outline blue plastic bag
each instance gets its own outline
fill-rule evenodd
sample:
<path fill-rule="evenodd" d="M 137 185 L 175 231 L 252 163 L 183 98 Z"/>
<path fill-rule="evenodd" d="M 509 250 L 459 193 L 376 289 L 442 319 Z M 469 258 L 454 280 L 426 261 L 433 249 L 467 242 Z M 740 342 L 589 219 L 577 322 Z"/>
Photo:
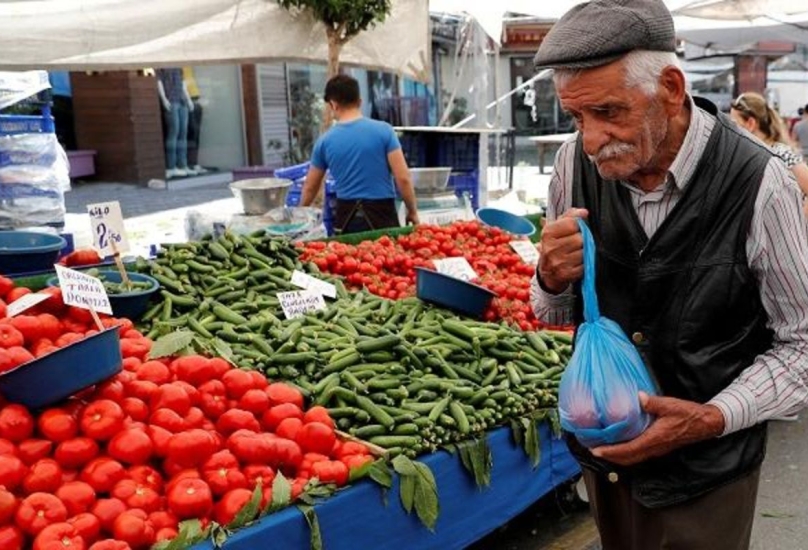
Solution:
<path fill-rule="evenodd" d="M 559 405 L 561 424 L 564 430 L 570 432 L 585 446 L 589 448 L 634 439 L 650 425 L 652 418 L 642 410 L 638 395 L 639 390 L 654 395 L 658 392 L 638 352 L 617 323 L 600 315 L 595 287 L 595 244 L 591 233 L 585 222 L 579 218 L 578 222 L 584 241 L 584 275 L 582 285 L 584 308 L 584 322 L 578 327 L 573 355 L 562 377 L 559 393 Z"/>

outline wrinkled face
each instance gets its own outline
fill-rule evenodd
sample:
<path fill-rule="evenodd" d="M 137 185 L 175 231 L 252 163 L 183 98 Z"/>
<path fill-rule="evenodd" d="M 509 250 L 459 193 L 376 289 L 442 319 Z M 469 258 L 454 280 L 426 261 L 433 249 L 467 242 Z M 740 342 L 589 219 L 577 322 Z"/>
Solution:
<path fill-rule="evenodd" d="M 668 118 L 657 96 L 649 96 L 639 88 L 628 88 L 625 83 L 625 76 L 621 60 L 605 66 L 586 70 L 564 82 L 557 91 L 561 106 L 576 120 L 576 125 L 583 138 L 584 151 L 595 164 L 601 176 L 607 179 L 631 180 L 633 175 L 642 170 L 652 168 L 660 146 L 668 131 Z"/>

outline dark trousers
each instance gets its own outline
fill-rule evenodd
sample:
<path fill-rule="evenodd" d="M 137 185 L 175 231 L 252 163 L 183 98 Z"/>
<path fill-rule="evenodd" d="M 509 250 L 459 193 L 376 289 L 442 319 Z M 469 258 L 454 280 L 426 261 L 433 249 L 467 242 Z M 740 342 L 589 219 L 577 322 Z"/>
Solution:
<path fill-rule="evenodd" d="M 346 234 L 401 226 L 396 212 L 394 199 L 383 199 L 381 200 L 337 200 L 335 219 L 335 229 L 337 234 Z"/>
<path fill-rule="evenodd" d="M 188 166 L 191 167 L 198 165 L 199 147 L 201 131 L 201 125 L 203 109 L 199 102 L 198 98 L 194 98 L 193 101 L 194 110 L 189 114 L 187 144 L 187 156 Z"/>
<path fill-rule="evenodd" d="M 592 512 L 599 530 L 603 550 L 748 550 L 753 522 L 759 478 L 760 468 L 733 482 L 682 504 L 654 509 L 644 507 L 632 498 L 630 485 L 622 480 L 612 483 L 606 476 L 584 468 L 584 476 Z"/>

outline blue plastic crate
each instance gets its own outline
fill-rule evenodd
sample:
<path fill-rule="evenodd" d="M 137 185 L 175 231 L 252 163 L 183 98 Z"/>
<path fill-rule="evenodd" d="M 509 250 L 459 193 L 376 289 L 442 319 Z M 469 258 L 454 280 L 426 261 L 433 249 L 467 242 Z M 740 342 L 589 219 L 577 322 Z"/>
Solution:
<path fill-rule="evenodd" d="M 472 172 L 453 172 L 450 176 L 448 187 L 454 191 L 457 197 L 462 198 L 463 194 L 468 194 L 471 200 L 472 208 L 476 211 L 479 207 L 479 174 L 476 170 Z"/>
<path fill-rule="evenodd" d="M 292 207 L 299 206 L 302 195 L 300 191 L 291 189 L 288 193 L 286 199 L 286 203 L 285 201 L 286 206 Z"/>
<path fill-rule="evenodd" d="M 408 167 L 428 167 L 428 145 L 427 140 L 423 134 L 403 133 L 399 138 Z"/>
<path fill-rule="evenodd" d="M 7 136 L 36 133 L 55 133 L 55 126 L 53 117 L 49 114 L 40 116 L 36 115 L 0 115 L 0 136 Z"/>
<path fill-rule="evenodd" d="M 293 180 L 293 181 L 305 178 L 309 170 L 310 166 L 309 161 L 301 164 L 277 169 L 274 172 L 274 177 L 279 178 Z"/>
<path fill-rule="evenodd" d="M 455 171 L 462 172 L 475 171 L 479 169 L 479 138 L 477 134 L 446 134 L 438 136 L 436 147 L 437 158 L 434 166 L 449 166 Z"/>

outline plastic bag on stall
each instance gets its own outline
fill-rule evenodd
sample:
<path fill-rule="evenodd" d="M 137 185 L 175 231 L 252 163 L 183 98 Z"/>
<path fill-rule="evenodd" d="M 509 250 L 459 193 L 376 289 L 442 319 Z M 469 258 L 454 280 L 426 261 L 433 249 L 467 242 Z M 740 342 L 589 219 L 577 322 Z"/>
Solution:
<path fill-rule="evenodd" d="M 327 238 L 327 233 L 323 221 L 322 209 L 309 207 L 284 207 L 274 208 L 259 218 L 266 224 L 264 228 L 269 234 L 286 237 L 296 241 L 318 240 Z"/>
<path fill-rule="evenodd" d="M 559 392 L 559 408 L 562 428 L 571 433 L 585 446 L 590 448 L 634 439 L 650 425 L 652 418 L 642 410 L 638 395 L 640 391 L 656 396 L 656 388 L 637 350 L 617 323 L 600 315 L 595 287 L 595 247 L 592 235 L 585 222 L 578 220 L 584 241 L 584 274 L 582 288 L 584 307 L 584 322 L 578 327 L 573 355 L 562 377 Z"/>

